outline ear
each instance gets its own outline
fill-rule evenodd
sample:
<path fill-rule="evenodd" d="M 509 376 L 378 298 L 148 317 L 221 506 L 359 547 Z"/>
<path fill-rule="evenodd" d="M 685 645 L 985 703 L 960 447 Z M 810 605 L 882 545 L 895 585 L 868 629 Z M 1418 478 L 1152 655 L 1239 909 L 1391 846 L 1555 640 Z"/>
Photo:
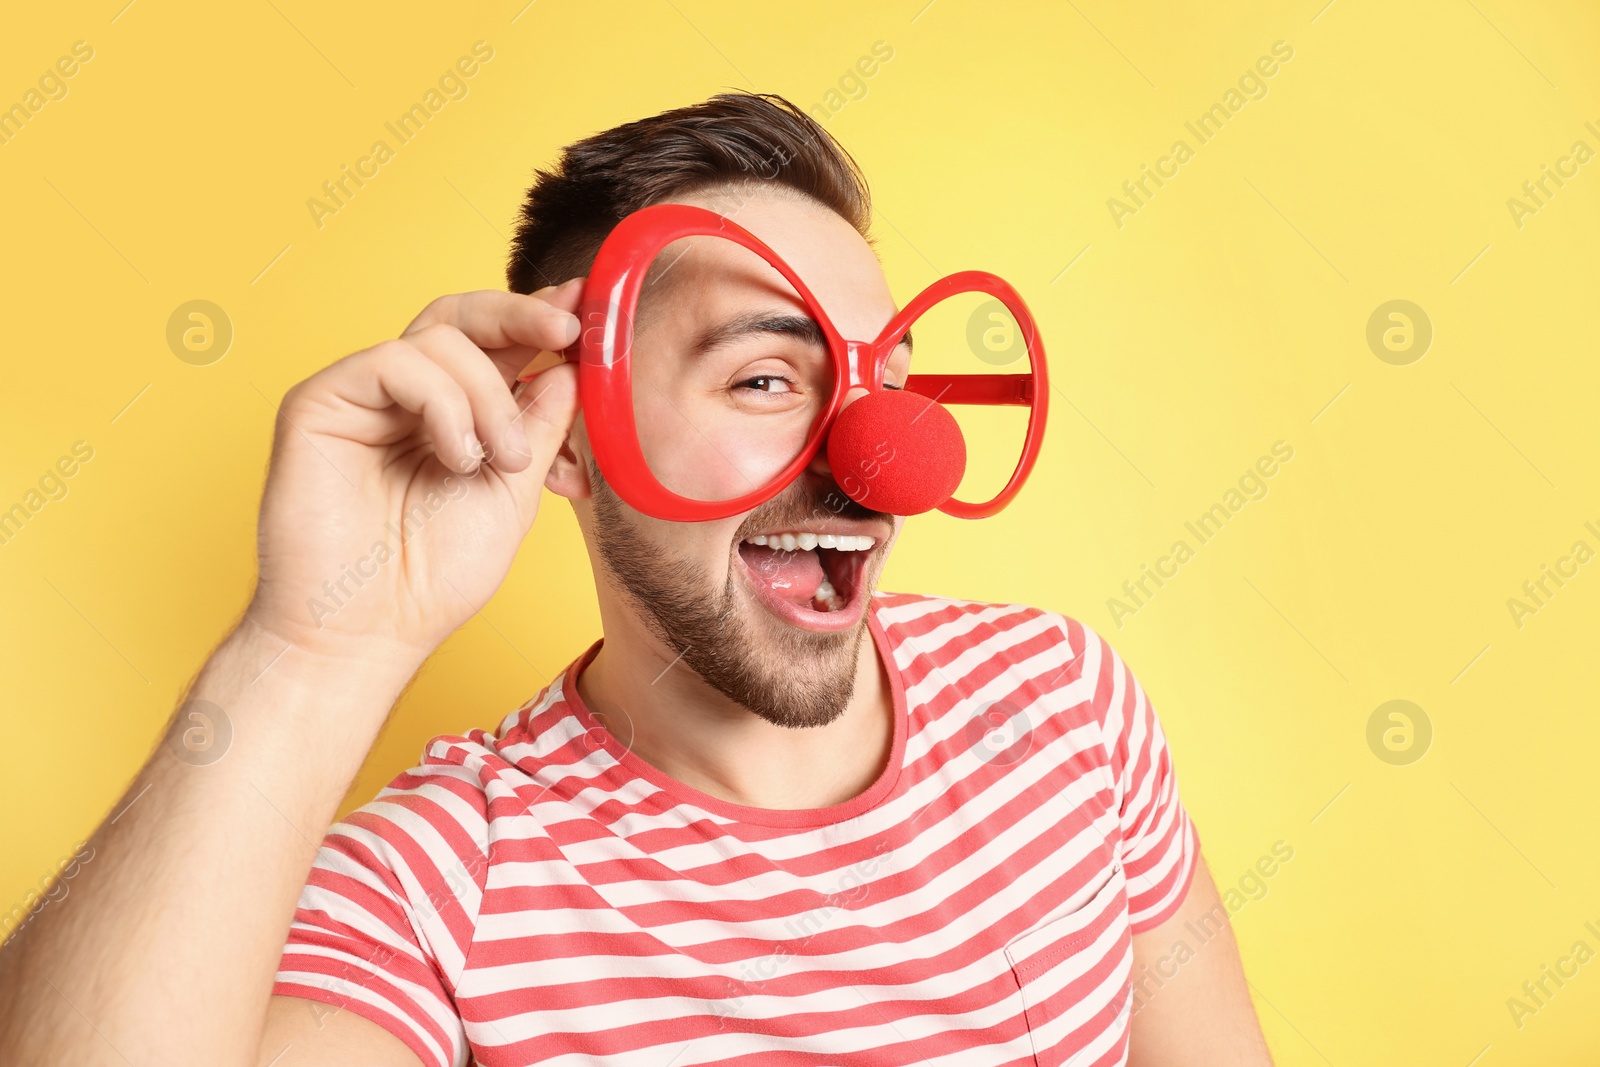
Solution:
<path fill-rule="evenodd" d="M 588 464 L 590 455 L 583 415 L 579 413 L 572 429 L 554 457 L 544 485 L 556 494 L 569 499 L 586 499 L 592 495 Z"/>

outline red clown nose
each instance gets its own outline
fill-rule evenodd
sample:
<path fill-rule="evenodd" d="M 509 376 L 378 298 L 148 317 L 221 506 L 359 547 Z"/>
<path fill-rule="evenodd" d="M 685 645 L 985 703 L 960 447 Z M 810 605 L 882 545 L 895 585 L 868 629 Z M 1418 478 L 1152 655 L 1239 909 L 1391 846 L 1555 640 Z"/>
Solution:
<path fill-rule="evenodd" d="M 845 407 L 835 419 L 827 441 L 827 457 L 835 481 L 851 499 L 874 510 L 895 515 L 914 515 L 937 508 L 954 494 L 964 474 L 966 458 L 965 440 L 952 414 L 927 396 L 907 391 L 885 389 L 870 393 Z"/>

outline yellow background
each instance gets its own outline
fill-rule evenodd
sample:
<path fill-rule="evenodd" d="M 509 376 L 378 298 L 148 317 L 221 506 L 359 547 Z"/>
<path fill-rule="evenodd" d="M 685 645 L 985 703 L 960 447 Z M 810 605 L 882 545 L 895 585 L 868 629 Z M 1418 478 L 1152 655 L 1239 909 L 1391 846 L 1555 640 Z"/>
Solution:
<path fill-rule="evenodd" d="M 323 364 L 395 333 L 435 294 L 501 285 L 507 234 L 530 173 L 579 136 L 739 85 L 818 107 L 879 40 L 894 55 L 826 120 L 872 180 L 883 261 L 901 300 L 943 272 L 982 267 L 1014 281 L 1040 319 L 1058 385 L 1050 436 L 1031 488 L 997 520 L 913 519 L 882 587 L 1035 604 L 1083 618 L 1121 649 L 1161 711 L 1214 874 L 1226 889 L 1281 839 L 1295 854 L 1234 918 L 1261 1020 L 1280 1064 L 1571 1064 L 1591 1062 L 1600 1042 L 1600 962 L 1590 962 L 1519 1028 L 1505 1002 L 1600 924 L 1595 638 L 1600 631 L 1600 563 L 1589 563 L 1519 629 L 1505 602 L 1600 522 L 1595 311 L 1600 161 L 1591 161 L 1519 228 L 1505 202 L 1600 124 L 1600 15 L 1592 5 L 1475 0 L 1126 6 L 1101 0 L 1015 6 L 951 0 L 812 6 L 805 15 L 686 0 L 604 5 L 547 0 L 346 10 L 297 0 L 219 5 L 111 1 L 15 9 L 0 40 L 0 105 L 17 100 L 79 39 L 96 54 L 0 153 L 5 323 L 0 509 L 15 503 L 80 439 L 95 455 L 0 553 L 5 839 L 0 905 L 22 900 L 101 819 L 152 745 L 177 693 L 242 607 L 252 583 L 253 526 L 277 397 Z M 500 595 L 439 652 L 394 715 L 349 799 L 352 806 L 416 758 L 428 736 L 497 722 L 600 634 L 591 583 L 569 509 L 552 500 Z M 480 39 L 495 57 L 344 209 L 317 228 L 305 204 Z M 1116 625 L 1106 604 L 1281 439 L 1295 456 L 1138 614 Z M 1294 57 L 1120 229 L 1106 202 L 1153 163 L 1278 40 Z M 236 331 L 230 352 L 209 367 L 181 363 L 164 340 L 172 309 L 197 297 L 224 307 Z M 1414 300 L 1433 321 L 1432 349 L 1409 367 L 1382 363 L 1366 345 L 1367 317 L 1390 299 Z M 1365 741 L 1369 715 L 1388 699 L 1413 700 L 1432 721 L 1431 750 L 1406 767 L 1381 762 Z"/>

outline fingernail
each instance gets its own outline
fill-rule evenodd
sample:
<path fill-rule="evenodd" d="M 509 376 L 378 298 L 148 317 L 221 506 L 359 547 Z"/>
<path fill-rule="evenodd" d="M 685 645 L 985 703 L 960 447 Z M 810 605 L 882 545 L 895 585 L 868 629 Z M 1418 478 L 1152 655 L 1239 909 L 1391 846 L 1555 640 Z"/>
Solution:
<path fill-rule="evenodd" d="M 512 424 L 509 435 L 508 447 L 510 451 L 523 455 L 531 455 L 531 446 L 524 427 L 521 422 L 517 421 Z"/>
<path fill-rule="evenodd" d="M 567 314 L 562 321 L 563 335 L 566 339 L 564 344 L 569 345 L 578 339 L 580 331 L 579 319 L 575 315 Z"/>

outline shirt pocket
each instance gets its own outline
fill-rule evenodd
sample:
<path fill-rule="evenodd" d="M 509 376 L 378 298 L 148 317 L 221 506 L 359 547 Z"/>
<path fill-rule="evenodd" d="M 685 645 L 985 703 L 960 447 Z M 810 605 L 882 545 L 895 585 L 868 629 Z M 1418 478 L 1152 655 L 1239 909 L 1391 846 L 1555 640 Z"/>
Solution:
<path fill-rule="evenodd" d="M 1082 905 L 1014 938 L 1003 949 L 1020 989 L 1036 1067 L 1064 1067 L 1080 1052 L 1093 1048 L 1095 1062 L 1122 1062 L 1126 1054 L 1131 962 L 1131 943 L 1125 878 L 1120 861 L 1114 864 L 1109 877 Z"/>

